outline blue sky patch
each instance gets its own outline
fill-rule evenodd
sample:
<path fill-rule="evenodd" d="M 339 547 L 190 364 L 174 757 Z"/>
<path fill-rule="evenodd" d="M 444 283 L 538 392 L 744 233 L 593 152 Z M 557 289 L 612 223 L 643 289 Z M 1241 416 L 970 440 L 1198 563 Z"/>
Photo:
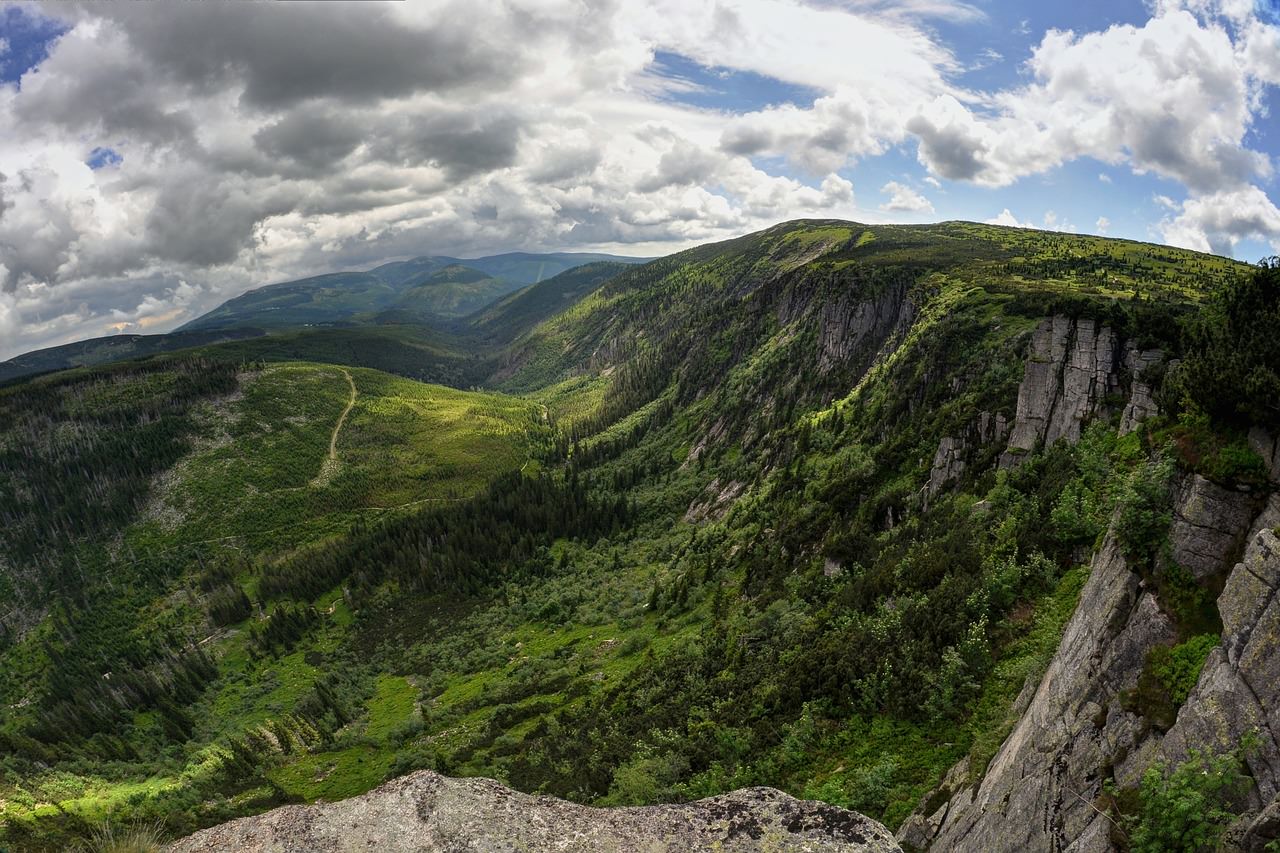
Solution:
<path fill-rule="evenodd" d="M 112 149 L 107 147 L 96 147 L 90 153 L 85 162 L 91 169 L 96 170 L 111 166 L 116 166 L 123 162 L 123 158 L 119 153 Z"/>
<path fill-rule="evenodd" d="M 71 28 L 65 22 L 44 16 L 26 6 L 11 5 L 0 9 L 0 83 L 18 83 L 23 75 L 40 64 L 46 58 L 53 43 Z"/>
<path fill-rule="evenodd" d="M 745 113 L 787 103 L 808 107 L 822 94 L 819 90 L 748 71 L 705 66 L 681 54 L 661 51 L 656 53 L 650 72 L 666 80 L 669 86 L 664 99 L 704 109 L 713 109 L 736 113 Z"/>

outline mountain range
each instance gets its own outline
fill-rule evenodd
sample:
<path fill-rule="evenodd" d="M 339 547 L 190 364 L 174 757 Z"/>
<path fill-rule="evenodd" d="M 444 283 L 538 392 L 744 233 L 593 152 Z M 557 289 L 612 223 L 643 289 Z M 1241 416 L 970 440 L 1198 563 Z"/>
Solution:
<path fill-rule="evenodd" d="M 196 833 L 179 849 L 217 849 L 211 838 L 275 838 L 290 826 L 317 832 L 393 819 L 456 826 L 464 808 L 404 806 L 404 790 L 461 790 L 485 806 L 519 796 L 488 782 L 605 808 L 700 801 L 682 813 L 757 825 L 738 803 L 764 801 L 854 828 L 867 816 L 894 831 L 903 850 L 1186 850 L 1185 839 L 1262 850 L 1280 835 L 1280 700 L 1274 650 L 1280 639 L 1280 339 L 1280 269 L 1144 243 L 961 222 L 906 227 L 805 219 L 639 264 L 613 258 L 429 258 L 262 288 L 232 300 L 159 342 L 24 359 L 44 375 L 9 380 L 0 400 L 0 846 L 60 850 L 104 826 L 159 821 L 166 839 Z M 590 822 L 578 805 L 538 798 L 536 809 Z M 623 826 L 649 812 L 620 810 L 591 828 Z M 502 838 L 527 838 L 537 828 L 506 817 Z M 822 830 L 809 817 L 780 820 L 793 834 Z M 796 806 L 758 785 L 840 808 Z M 877 850 L 893 847 L 879 827 L 866 823 Z"/>
<path fill-rule="evenodd" d="M 47 371 L 109 362 L 217 342 L 321 325 L 439 325 L 465 317 L 511 293 L 579 266 L 600 262 L 636 264 L 645 259 L 586 253 L 559 253 L 537 254 L 516 252 L 465 260 L 444 256 L 426 256 L 384 264 L 366 272 L 333 273 L 252 289 L 164 335 L 116 335 L 82 341 L 22 354 L 0 364 L 0 382 Z"/>

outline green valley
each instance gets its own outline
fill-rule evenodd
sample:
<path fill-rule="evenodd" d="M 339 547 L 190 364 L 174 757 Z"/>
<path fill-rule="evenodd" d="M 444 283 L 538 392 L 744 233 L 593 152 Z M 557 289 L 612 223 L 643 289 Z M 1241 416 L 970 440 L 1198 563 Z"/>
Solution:
<path fill-rule="evenodd" d="M 284 803 L 349 798 L 414 769 L 496 778 L 520 790 L 605 805 L 684 801 L 760 784 L 857 810 L 899 828 L 962 759 L 978 778 L 1023 712 L 1017 698 L 1046 672 L 1114 517 L 1145 519 L 1146 579 L 1177 601 L 1178 643 L 1224 631 L 1207 602 L 1222 580 L 1189 581 L 1160 561 L 1174 471 L 1262 497 L 1274 488 L 1249 430 L 1280 428 L 1275 411 L 1211 389 L 1213 376 L 1247 377 L 1254 396 L 1275 388 L 1276 344 L 1257 329 L 1276 311 L 1275 270 L 1163 246 L 959 222 L 907 227 L 808 219 L 636 265 L 602 259 L 550 272 L 508 255 L 501 270 L 429 264 L 298 288 L 254 291 L 191 328 L 292 314 L 274 333 L 57 372 L 0 387 L 0 847 L 58 850 L 103 824 L 159 820 L 167 838 Z"/>

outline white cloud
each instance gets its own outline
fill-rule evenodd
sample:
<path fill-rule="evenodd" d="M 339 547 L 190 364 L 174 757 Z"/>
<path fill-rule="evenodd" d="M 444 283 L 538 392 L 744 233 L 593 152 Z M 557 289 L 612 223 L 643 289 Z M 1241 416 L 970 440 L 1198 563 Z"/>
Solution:
<path fill-rule="evenodd" d="M 875 219 L 890 211 L 928 215 L 933 205 L 911 185 L 941 188 L 940 177 L 997 188 L 1081 157 L 1174 179 L 1185 187 L 1160 226 L 1171 240 L 1230 248 L 1241 233 L 1266 234 L 1268 159 L 1252 149 L 1269 86 L 1280 82 L 1280 35 L 1237 0 L 1164 2 L 1146 23 L 1089 33 L 1047 32 L 1026 62 L 1027 83 L 1002 92 L 975 92 L 958 83 L 966 67 L 938 37 L 937 18 L 962 23 L 983 17 L 977 6 L 957 0 L 599 0 L 424 0 L 376 7 L 209 4 L 182 7 L 94 4 L 40 7 L 74 25 L 21 87 L 0 85 L 0 217 L 0 355 L 125 327 L 162 330 L 250 286 L 427 252 L 594 248 L 651 255 L 806 215 Z M 753 72 L 816 92 L 812 102 L 735 111 L 697 108 L 678 101 L 691 84 L 654 73 L 658 51 L 678 53 L 707 66 Z M 911 145 L 928 173 L 886 184 L 884 209 L 858 209 L 852 183 L 838 174 L 871 157 Z M 122 154 L 120 166 L 94 172 L 83 161 L 96 146 Z M 1233 219 L 1223 197 L 1245 205 Z M 1005 209 L 996 220 L 1026 227 Z"/>
<path fill-rule="evenodd" d="M 1104 173 L 1099 173 L 1098 177 L 1099 181 L 1105 184 L 1112 184 L 1113 180 L 1108 174 Z"/>
<path fill-rule="evenodd" d="M 1258 187 L 1252 187 L 1189 199 L 1177 209 L 1177 215 L 1163 220 L 1159 226 L 1165 242 L 1191 249 L 1230 256 L 1239 240 L 1253 238 L 1269 242 L 1280 253 L 1280 210 Z"/>
<path fill-rule="evenodd" d="M 1111 221 L 1105 216 L 1101 216 L 1096 220 L 1095 227 L 1096 232 L 1101 235 L 1106 235 L 1111 225 Z"/>
<path fill-rule="evenodd" d="M 881 193 L 890 195 L 890 200 L 880 206 L 882 210 L 916 213 L 934 213 L 934 207 L 928 199 L 912 188 L 896 181 L 890 181 L 881 188 Z"/>
<path fill-rule="evenodd" d="M 1038 226 L 1033 223 L 1019 221 L 1011 212 L 1008 208 L 1004 208 L 1001 213 L 996 216 L 984 221 L 988 224 L 1031 229 L 1038 229 Z"/>
<path fill-rule="evenodd" d="M 920 138 L 919 160 L 932 171 L 946 177 L 997 187 L 1085 156 L 1110 164 L 1128 163 L 1133 169 L 1176 179 L 1195 191 L 1208 192 L 1239 185 L 1272 170 L 1267 156 L 1248 148 L 1244 140 L 1254 118 L 1257 70 L 1239 60 L 1229 31 L 1214 23 L 1200 20 L 1187 11 L 1172 8 L 1140 26 L 1120 25 L 1085 35 L 1053 30 L 1046 34 L 1026 65 L 1035 81 L 1022 88 L 995 94 L 990 100 L 995 114 L 988 115 L 952 96 L 941 96 L 924 105 L 907 127 Z"/>

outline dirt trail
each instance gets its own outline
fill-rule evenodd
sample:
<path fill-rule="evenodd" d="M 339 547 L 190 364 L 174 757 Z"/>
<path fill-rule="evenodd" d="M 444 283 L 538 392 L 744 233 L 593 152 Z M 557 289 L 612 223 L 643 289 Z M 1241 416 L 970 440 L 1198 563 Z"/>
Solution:
<path fill-rule="evenodd" d="M 350 398 L 334 427 L 331 435 L 328 455 L 316 477 L 309 483 L 313 487 L 320 487 L 326 485 L 336 472 L 338 464 L 336 445 L 340 432 L 355 404 L 358 394 L 354 381 L 349 371 L 344 368 L 339 368 L 345 377 L 350 387 Z"/>

